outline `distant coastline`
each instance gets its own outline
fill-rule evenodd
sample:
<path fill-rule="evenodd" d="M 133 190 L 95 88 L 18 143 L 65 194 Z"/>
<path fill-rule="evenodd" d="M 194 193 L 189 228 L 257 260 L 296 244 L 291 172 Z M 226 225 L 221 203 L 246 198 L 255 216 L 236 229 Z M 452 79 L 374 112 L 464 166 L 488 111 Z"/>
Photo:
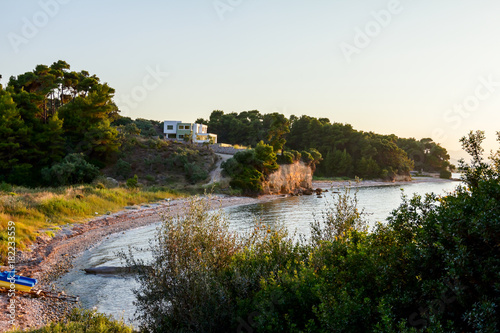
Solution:
<path fill-rule="evenodd" d="M 411 181 L 397 181 L 391 182 L 379 180 L 362 180 L 358 181 L 352 180 L 313 180 L 312 184 L 313 188 L 318 188 L 327 189 L 331 188 L 354 187 L 366 187 L 387 186 L 402 185 L 415 183 L 440 182 L 444 182 L 461 181 L 457 178 L 448 179 L 444 179 L 436 177 L 413 177 Z"/>

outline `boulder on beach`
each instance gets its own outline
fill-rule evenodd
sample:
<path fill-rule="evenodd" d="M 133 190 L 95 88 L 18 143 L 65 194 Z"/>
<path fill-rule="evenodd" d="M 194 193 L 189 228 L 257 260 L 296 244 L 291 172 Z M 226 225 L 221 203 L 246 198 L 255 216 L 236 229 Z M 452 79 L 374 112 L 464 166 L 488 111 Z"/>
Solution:
<path fill-rule="evenodd" d="M 119 182 L 115 179 L 111 177 L 107 177 L 106 180 L 106 187 L 110 188 L 114 188 L 119 187 Z"/>

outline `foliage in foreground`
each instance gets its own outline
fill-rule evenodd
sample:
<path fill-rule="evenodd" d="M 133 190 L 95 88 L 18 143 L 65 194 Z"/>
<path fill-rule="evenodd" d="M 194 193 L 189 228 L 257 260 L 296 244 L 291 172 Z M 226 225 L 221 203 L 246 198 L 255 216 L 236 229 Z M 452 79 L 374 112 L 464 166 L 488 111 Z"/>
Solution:
<path fill-rule="evenodd" d="M 68 316 L 66 320 L 58 323 L 52 323 L 42 328 L 28 331 L 30 333 L 61 333 L 65 332 L 78 333 L 129 333 L 133 332 L 133 329 L 122 322 L 116 321 L 107 315 L 95 312 L 90 310 L 74 309 Z"/>
<path fill-rule="evenodd" d="M 202 200 L 194 200 L 186 217 L 165 220 L 153 245 L 153 260 L 149 263 L 140 262 L 128 256 L 129 265 L 151 265 L 153 269 L 141 272 L 138 277 L 141 287 L 136 293 L 140 319 L 143 330 L 157 332 L 227 332 L 231 331 L 288 332 L 449 332 L 495 332 L 499 331 L 500 313 L 498 307 L 500 300 L 500 183 L 499 154 L 493 156 L 491 165 L 485 164 L 480 155 L 481 131 L 463 139 L 464 148 L 473 154 L 472 165 L 462 164 L 466 187 L 458 187 L 454 193 L 441 197 L 431 194 L 424 197 L 404 198 L 400 207 L 394 211 L 386 224 L 380 224 L 371 232 L 367 232 L 363 217 L 346 194 L 340 194 L 332 209 L 326 211 L 322 219 L 313 224 L 311 241 L 297 241 L 282 229 L 257 225 L 251 234 L 240 236 L 230 231 L 223 215 L 207 213 L 208 208 Z"/>

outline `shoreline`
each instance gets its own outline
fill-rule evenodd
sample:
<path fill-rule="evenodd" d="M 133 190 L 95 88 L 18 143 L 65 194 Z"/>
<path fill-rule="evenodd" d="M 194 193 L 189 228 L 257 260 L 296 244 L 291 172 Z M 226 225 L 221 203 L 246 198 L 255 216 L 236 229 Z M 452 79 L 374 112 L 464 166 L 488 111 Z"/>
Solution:
<path fill-rule="evenodd" d="M 133 209 L 125 209 L 115 213 L 94 218 L 78 223 L 63 225 L 54 237 L 42 236 L 37 238 L 34 244 L 30 246 L 30 251 L 17 251 L 16 270 L 18 274 L 38 279 L 37 289 L 62 291 L 52 282 L 71 269 L 74 260 L 90 248 L 103 241 L 108 236 L 161 221 L 162 216 L 174 216 L 183 214 L 190 197 L 179 199 L 169 200 L 154 204 L 145 204 Z M 17 329 L 34 329 L 63 318 L 76 304 L 72 302 L 46 298 L 35 298 L 28 294 L 16 294 L 15 300 Z M 208 196 L 210 203 L 210 208 L 215 209 L 233 206 L 246 205 L 271 200 L 281 196 L 265 196 L 257 198 L 221 196 Z M 0 297 L 0 332 L 6 332 L 14 328 L 9 324 L 8 311 L 8 305 L 10 300 L 6 292 L 1 292 Z M 1 269 L 6 270 L 6 266 Z"/>
<path fill-rule="evenodd" d="M 145 204 L 111 214 L 90 219 L 80 223 L 62 226 L 60 231 L 53 237 L 44 236 L 38 237 L 31 247 L 31 251 L 19 251 L 15 270 L 20 274 L 38 279 L 37 289 L 50 290 L 62 290 L 52 283 L 72 268 L 74 260 L 80 256 L 87 250 L 106 239 L 106 237 L 132 229 L 152 224 L 161 221 L 162 216 L 171 216 L 182 215 L 190 198 L 173 199 L 175 200 L 165 200 L 160 203 Z M 68 311 L 75 307 L 75 303 L 47 298 L 35 298 L 16 295 L 16 325 L 22 329 L 33 329 L 63 318 Z M 364 180 L 357 183 L 353 181 L 312 181 L 312 187 L 326 189 L 348 187 L 363 187 L 392 186 L 433 182 L 449 182 L 454 180 L 427 177 L 419 177 L 410 181 L 386 182 L 380 181 Z M 290 196 L 288 195 L 265 195 L 255 198 L 214 195 L 208 197 L 212 209 L 231 207 L 259 203 Z M 9 300 L 6 293 L 0 293 L 0 311 L 2 315 L 0 319 L 0 333 L 12 329 L 7 316 L 8 312 L 7 307 Z"/>
<path fill-rule="evenodd" d="M 354 187 L 367 187 L 390 186 L 396 186 L 403 185 L 424 183 L 435 182 L 441 183 L 448 182 L 459 182 L 462 180 L 456 179 L 446 179 L 434 177 L 415 177 L 410 181 L 393 181 L 393 182 L 377 180 L 362 180 L 358 182 L 354 180 L 313 180 L 312 183 L 313 188 L 318 188 L 327 189 L 331 188 Z"/>

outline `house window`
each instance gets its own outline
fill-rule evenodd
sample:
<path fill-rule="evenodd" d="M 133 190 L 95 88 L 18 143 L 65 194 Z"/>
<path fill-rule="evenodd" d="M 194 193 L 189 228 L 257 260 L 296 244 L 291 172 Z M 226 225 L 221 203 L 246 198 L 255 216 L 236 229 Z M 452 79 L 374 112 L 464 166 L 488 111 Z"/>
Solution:
<path fill-rule="evenodd" d="M 176 138 L 176 134 L 168 134 L 167 138 L 170 139 L 175 139 Z"/>
<path fill-rule="evenodd" d="M 182 134 L 178 136 L 180 138 L 178 139 L 183 139 L 184 138 L 184 134 L 183 136 Z"/>
<path fill-rule="evenodd" d="M 167 125 L 167 130 L 173 130 L 173 125 Z"/>

